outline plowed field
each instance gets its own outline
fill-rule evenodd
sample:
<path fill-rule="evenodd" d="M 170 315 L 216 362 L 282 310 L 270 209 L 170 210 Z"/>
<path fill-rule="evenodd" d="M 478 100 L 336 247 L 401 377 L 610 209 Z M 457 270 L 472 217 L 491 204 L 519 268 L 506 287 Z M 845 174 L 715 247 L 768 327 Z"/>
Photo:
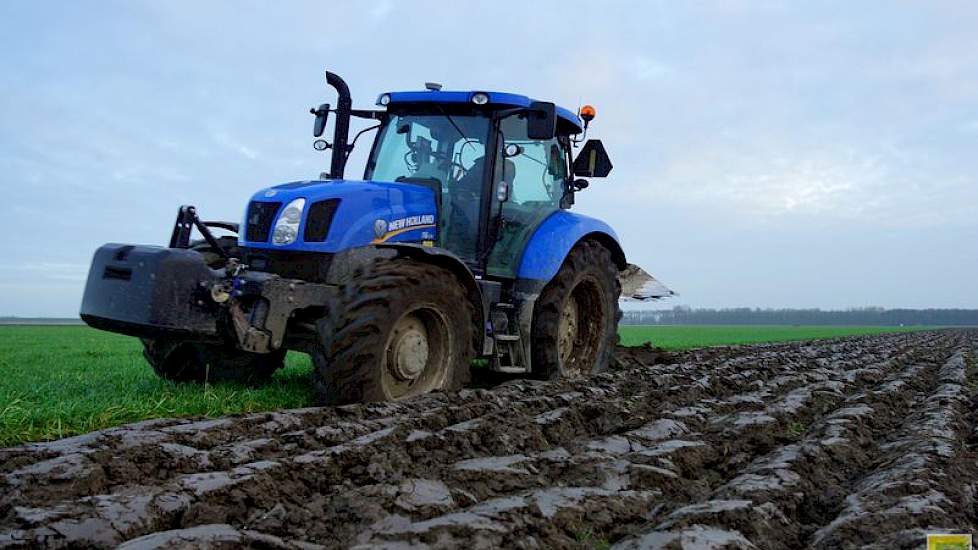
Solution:
<path fill-rule="evenodd" d="M 0 547 L 73 546 L 180 547 L 461 547 L 780 548 L 922 548 L 925 532 L 972 531 L 978 523 L 978 449 L 974 430 L 978 414 L 978 330 L 945 330 L 807 342 L 719 348 L 668 354 L 640 348 L 619 348 L 612 370 L 586 381 L 554 383 L 511 381 L 494 388 L 431 395 L 401 403 L 293 410 L 200 421 L 154 420 L 53 442 L 0 450 Z"/>

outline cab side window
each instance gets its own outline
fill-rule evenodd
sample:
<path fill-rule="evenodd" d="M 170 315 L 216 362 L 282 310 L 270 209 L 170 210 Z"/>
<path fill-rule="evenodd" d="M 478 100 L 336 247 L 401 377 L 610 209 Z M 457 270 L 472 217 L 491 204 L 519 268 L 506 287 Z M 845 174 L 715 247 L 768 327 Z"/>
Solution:
<path fill-rule="evenodd" d="M 518 146 L 517 153 L 496 164 L 496 181 L 502 180 L 509 184 L 509 195 L 507 200 L 501 204 L 501 222 L 489 259 L 488 266 L 490 275 L 505 277 L 514 277 L 518 269 L 517 261 L 522 257 L 520 253 L 539 225 L 554 212 L 558 210 L 568 178 L 568 156 L 566 147 L 559 138 L 547 140 L 528 140 L 526 119 L 512 115 L 501 122 L 502 139 L 496 156 L 501 159 L 504 151 L 514 145 Z M 494 202 L 493 213 L 498 212 L 499 202 Z"/>
<path fill-rule="evenodd" d="M 543 204 L 556 206 L 564 193 L 564 187 L 567 176 L 567 164 L 565 152 L 557 138 L 543 141 L 531 140 L 527 138 L 526 118 L 513 116 L 503 121 L 502 128 L 505 145 L 517 145 L 522 149 L 520 153 L 507 159 L 507 167 L 503 172 L 503 180 L 510 184 L 510 202 L 516 205 Z"/>

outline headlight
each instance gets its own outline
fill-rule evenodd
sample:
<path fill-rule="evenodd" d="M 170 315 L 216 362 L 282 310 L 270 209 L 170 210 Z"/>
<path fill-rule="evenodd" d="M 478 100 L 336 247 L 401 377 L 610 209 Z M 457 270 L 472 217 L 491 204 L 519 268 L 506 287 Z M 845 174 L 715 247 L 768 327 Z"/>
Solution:
<path fill-rule="evenodd" d="M 276 222 L 273 230 L 272 241 L 273 245 L 286 245 L 294 243 L 296 241 L 305 203 L 305 198 L 299 198 L 288 203 L 279 216 Z"/>
<path fill-rule="evenodd" d="M 486 93 L 480 92 L 476 92 L 471 98 L 472 102 L 477 105 L 486 105 L 489 101 L 489 97 Z"/>
<path fill-rule="evenodd" d="M 386 106 L 390 103 L 391 99 L 391 98 L 390 94 L 385 93 L 385 94 L 380 95 L 377 101 L 377 105 Z"/>

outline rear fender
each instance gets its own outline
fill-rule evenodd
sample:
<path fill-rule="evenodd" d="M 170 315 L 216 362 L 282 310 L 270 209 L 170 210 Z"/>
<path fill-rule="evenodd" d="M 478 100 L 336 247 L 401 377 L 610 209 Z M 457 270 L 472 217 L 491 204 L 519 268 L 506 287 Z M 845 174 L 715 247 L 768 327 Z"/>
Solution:
<path fill-rule="evenodd" d="M 533 297 L 556 275 L 571 249 L 584 239 L 598 241 L 610 251 L 612 259 L 619 271 L 619 279 L 622 289 L 621 298 L 626 301 L 639 301 L 656 300 L 677 294 L 638 266 L 627 263 L 624 253 L 613 230 L 602 221 L 568 211 L 558 211 L 544 221 L 530 239 L 520 262 L 518 287 L 523 290 L 524 296 Z"/>
<path fill-rule="evenodd" d="M 584 239 L 594 239 L 607 247 L 612 254 L 612 258 L 619 270 L 624 270 L 627 265 L 624 254 L 614 230 L 602 221 L 572 212 L 561 210 L 552 214 L 537 228 L 524 250 L 519 263 L 518 278 L 527 280 L 548 282 L 556 275 L 568 254 L 577 243 Z"/>

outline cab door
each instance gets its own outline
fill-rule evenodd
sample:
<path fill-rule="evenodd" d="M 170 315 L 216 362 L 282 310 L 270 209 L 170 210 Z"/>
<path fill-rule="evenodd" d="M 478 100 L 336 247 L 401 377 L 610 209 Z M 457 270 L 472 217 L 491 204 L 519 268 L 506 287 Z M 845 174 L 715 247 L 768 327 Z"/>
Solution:
<path fill-rule="evenodd" d="M 490 276 L 515 279 L 523 249 L 536 229 L 546 218 L 559 209 L 569 178 L 569 144 L 565 135 L 546 140 L 532 140 L 527 137 L 527 120 L 520 116 L 510 116 L 500 122 L 501 138 L 496 148 L 497 159 L 494 180 L 507 182 L 508 194 L 505 201 L 500 202 L 494 189 L 492 199 L 493 203 L 492 218 L 499 219 L 487 265 L 487 271 Z M 507 149 L 515 154 L 507 155 Z"/>
<path fill-rule="evenodd" d="M 489 133 L 489 116 L 457 116 L 450 118 L 446 115 L 391 114 L 380 130 L 365 173 L 365 179 L 418 185 L 430 188 L 435 192 L 438 214 L 437 244 L 455 254 L 474 270 L 479 269 L 479 242 L 482 211 L 483 182 L 487 171 L 485 165 L 486 143 Z M 392 195 L 391 207 L 396 211 L 396 201 Z"/>

